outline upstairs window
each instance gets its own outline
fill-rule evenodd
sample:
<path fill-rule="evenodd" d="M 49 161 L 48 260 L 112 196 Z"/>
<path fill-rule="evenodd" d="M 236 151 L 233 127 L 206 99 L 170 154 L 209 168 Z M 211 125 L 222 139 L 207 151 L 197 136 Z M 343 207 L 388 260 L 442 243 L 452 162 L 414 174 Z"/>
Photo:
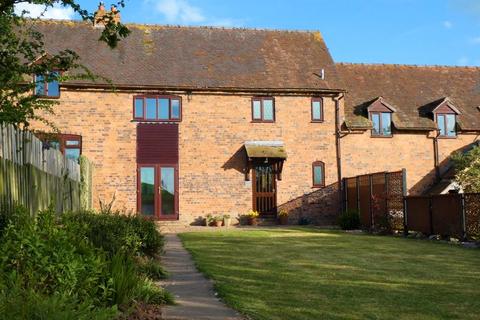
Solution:
<path fill-rule="evenodd" d="M 436 115 L 437 125 L 439 132 L 439 136 L 442 137 L 456 137 L 456 114 L 452 113 L 446 114 L 441 113 L 437 113 Z"/>
<path fill-rule="evenodd" d="M 181 121 L 182 110 L 181 112 L 181 98 L 173 96 L 136 96 L 134 99 L 134 104 L 133 117 L 135 120 L 146 121 L 174 121 L 176 122 Z"/>
<path fill-rule="evenodd" d="M 253 97 L 252 100 L 252 122 L 275 122 L 275 114 L 274 101 L 273 97 Z"/>
<path fill-rule="evenodd" d="M 391 124 L 391 112 L 370 112 L 370 116 L 372 123 L 372 136 L 390 136 L 392 135 Z"/>
<path fill-rule="evenodd" d="M 325 166 L 323 162 L 321 161 L 314 161 L 312 165 L 312 171 L 313 187 L 317 188 L 326 186 L 325 185 Z"/>
<path fill-rule="evenodd" d="M 57 98 L 60 96 L 60 90 L 58 78 L 60 74 L 56 70 L 47 75 L 35 75 L 34 79 L 35 83 L 35 89 L 34 91 L 35 95 L 42 97 Z"/>
<path fill-rule="evenodd" d="M 312 122 L 323 122 L 324 120 L 323 100 L 322 98 L 318 97 L 313 97 L 311 103 L 311 118 Z"/>

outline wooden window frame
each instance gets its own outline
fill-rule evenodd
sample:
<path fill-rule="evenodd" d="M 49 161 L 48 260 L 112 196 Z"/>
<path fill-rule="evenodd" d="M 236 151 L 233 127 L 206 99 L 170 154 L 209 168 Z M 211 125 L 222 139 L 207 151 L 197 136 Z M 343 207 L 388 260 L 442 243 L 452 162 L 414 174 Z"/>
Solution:
<path fill-rule="evenodd" d="M 183 115 L 183 108 L 182 97 L 174 95 L 134 95 L 133 100 L 132 117 L 134 121 L 145 122 L 181 122 Z M 168 119 L 159 119 L 158 113 L 159 101 L 161 99 L 168 99 L 169 103 L 169 115 Z M 155 119 L 146 119 L 146 98 L 155 99 L 156 101 L 156 106 L 155 115 L 156 113 Z M 135 103 L 137 99 L 143 99 L 143 117 L 135 117 Z M 179 100 L 179 118 L 172 118 L 172 100 Z"/>
<path fill-rule="evenodd" d="M 435 122 L 437 126 L 438 134 L 438 138 L 443 139 L 455 139 L 458 137 L 457 126 L 457 114 L 453 112 L 449 113 L 435 113 Z M 447 132 L 447 123 L 446 118 L 447 120 L 447 115 L 452 115 L 454 116 L 455 126 L 455 135 L 451 136 L 446 135 L 441 135 L 441 131 L 439 125 L 438 118 L 439 116 L 443 116 L 444 118 L 444 129 L 446 134 Z"/>
<path fill-rule="evenodd" d="M 314 161 L 312 164 L 312 184 L 313 188 L 321 188 L 325 187 L 325 163 L 322 161 Z M 317 184 L 315 181 L 315 168 L 320 166 L 322 169 L 322 180 L 320 184 Z"/>
<path fill-rule="evenodd" d="M 256 96 L 258 97 L 253 97 L 251 100 L 251 122 L 254 123 L 275 123 L 276 119 L 275 101 L 274 97 L 268 96 Z M 272 107 L 273 119 L 271 120 L 265 120 L 264 117 L 264 103 L 262 103 L 266 100 L 271 100 L 272 102 Z M 259 100 L 260 104 L 260 119 L 255 119 L 254 116 L 254 102 Z"/>
<path fill-rule="evenodd" d="M 143 163 L 141 164 L 137 164 L 137 214 L 141 216 L 146 219 L 150 219 L 160 221 L 175 221 L 179 219 L 179 165 L 170 163 Z M 159 189 L 161 186 L 161 169 L 166 167 L 170 167 L 174 168 L 174 181 L 175 185 L 174 206 L 174 214 L 170 216 L 162 215 L 161 210 L 161 197 L 158 193 Z M 151 216 L 143 215 L 141 212 L 141 186 L 140 171 L 142 167 L 154 167 L 154 187 L 155 193 L 154 214 Z"/>
<path fill-rule="evenodd" d="M 58 151 L 65 155 L 65 149 L 79 149 L 80 151 L 79 155 L 81 156 L 83 152 L 83 143 L 81 135 L 73 134 L 56 134 L 40 133 L 36 136 L 50 147 L 50 143 L 54 141 L 59 143 L 59 147 Z M 78 145 L 68 146 L 67 147 L 66 140 L 74 141 L 78 141 Z"/>
<path fill-rule="evenodd" d="M 372 122 L 372 126 L 373 124 L 373 114 L 378 114 L 379 116 L 379 125 L 380 133 L 375 135 L 374 130 L 372 127 L 371 133 L 371 137 L 376 138 L 391 138 L 393 137 L 392 118 L 392 112 L 378 111 L 370 111 L 369 113 L 369 117 Z M 390 114 L 390 133 L 391 134 L 387 135 L 382 134 L 382 115 L 383 113 L 387 113 Z"/>
<path fill-rule="evenodd" d="M 320 123 L 324 122 L 324 104 L 323 97 L 312 97 L 311 102 L 311 122 L 316 123 Z M 314 113 L 314 102 L 320 102 L 320 111 L 321 117 L 320 119 L 316 119 L 313 117 Z"/>
<path fill-rule="evenodd" d="M 38 76 L 39 75 L 35 74 L 33 76 L 34 87 L 33 91 L 34 95 L 39 97 L 43 99 L 59 99 L 61 94 L 60 81 L 58 81 L 58 95 L 54 96 L 52 96 L 48 95 L 50 82 L 48 82 L 48 79 L 49 75 L 47 76 L 44 75 L 44 78 L 43 83 L 44 81 L 45 94 L 38 94 L 36 90 L 36 85 L 37 81 L 36 80 Z M 60 70 L 54 70 L 50 72 L 50 74 L 56 72 L 61 76 L 62 74 Z"/>

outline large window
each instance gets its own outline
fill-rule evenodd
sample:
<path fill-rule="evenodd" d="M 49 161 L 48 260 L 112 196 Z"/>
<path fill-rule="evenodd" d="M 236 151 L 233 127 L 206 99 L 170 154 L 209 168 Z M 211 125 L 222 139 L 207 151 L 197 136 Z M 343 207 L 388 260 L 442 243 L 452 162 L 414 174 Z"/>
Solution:
<path fill-rule="evenodd" d="M 136 96 L 134 99 L 134 105 L 133 116 L 135 120 L 150 121 L 181 121 L 182 112 L 181 107 L 181 98 L 173 96 Z"/>
<path fill-rule="evenodd" d="M 387 136 L 387 137 L 392 135 L 391 124 L 391 115 L 393 115 L 389 112 L 370 112 L 370 116 L 372 123 L 372 136 Z"/>
<path fill-rule="evenodd" d="M 442 137 L 456 137 L 456 115 L 454 114 L 438 114 L 436 115 L 438 130 L 439 128 L 439 136 Z"/>
<path fill-rule="evenodd" d="M 252 100 L 252 122 L 275 122 L 275 112 L 274 101 L 273 97 L 253 97 Z"/>
<path fill-rule="evenodd" d="M 34 92 L 37 96 L 53 98 L 58 98 L 60 95 L 60 90 L 58 78 L 60 74 L 56 71 L 46 75 L 35 75 L 34 78 L 35 84 L 35 88 Z"/>
<path fill-rule="evenodd" d="M 325 166 L 323 162 L 321 161 L 315 161 L 312 165 L 312 171 L 313 187 L 324 187 L 325 185 Z"/>
<path fill-rule="evenodd" d="M 312 122 L 323 122 L 324 120 L 323 100 L 322 98 L 318 97 L 314 97 L 313 99 L 312 97 L 311 108 L 311 118 Z"/>
<path fill-rule="evenodd" d="M 48 135 L 46 134 L 39 137 L 43 140 L 47 148 L 51 148 L 56 149 L 60 151 L 64 154 L 66 158 L 71 159 L 77 161 L 82 153 L 82 138 L 80 135 L 66 134 L 62 134 Z"/>

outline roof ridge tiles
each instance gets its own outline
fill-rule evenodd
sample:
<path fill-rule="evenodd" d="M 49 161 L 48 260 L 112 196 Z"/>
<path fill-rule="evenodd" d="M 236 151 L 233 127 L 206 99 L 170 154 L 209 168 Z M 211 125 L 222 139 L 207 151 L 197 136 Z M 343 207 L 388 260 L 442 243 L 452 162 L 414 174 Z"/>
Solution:
<path fill-rule="evenodd" d="M 407 64 L 385 63 L 367 63 L 345 62 L 335 62 L 336 65 L 354 66 L 377 67 L 400 67 L 423 68 L 447 68 L 470 69 L 480 69 L 480 66 L 468 66 L 446 65 L 431 65 L 411 64 Z"/>

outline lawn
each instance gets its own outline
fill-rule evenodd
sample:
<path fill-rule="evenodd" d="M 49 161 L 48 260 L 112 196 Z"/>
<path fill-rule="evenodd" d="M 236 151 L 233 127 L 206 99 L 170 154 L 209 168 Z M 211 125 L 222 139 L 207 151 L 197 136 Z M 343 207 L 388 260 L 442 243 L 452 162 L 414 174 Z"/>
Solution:
<path fill-rule="evenodd" d="M 231 306 L 253 319 L 412 319 L 480 319 L 480 250 L 422 240 L 355 234 L 298 227 L 294 228 L 194 233 L 187 233 L 179 235 L 185 246 L 192 254 L 200 270 L 215 281 L 219 295 Z"/>

